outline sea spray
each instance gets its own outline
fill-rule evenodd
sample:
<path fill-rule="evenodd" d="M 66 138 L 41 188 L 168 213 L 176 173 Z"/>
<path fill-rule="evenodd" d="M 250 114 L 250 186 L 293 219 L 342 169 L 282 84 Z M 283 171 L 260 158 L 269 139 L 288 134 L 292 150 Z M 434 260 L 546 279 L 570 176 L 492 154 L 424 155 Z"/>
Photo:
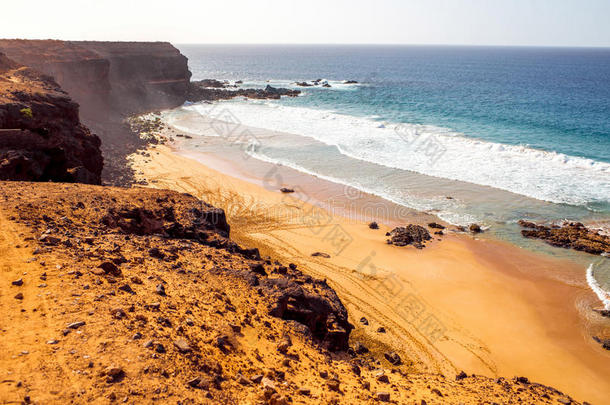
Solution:
<path fill-rule="evenodd" d="M 594 265 L 593 263 L 588 266 L 586 273 L 586 279 L 588 284 L 602 302 L 606 310 L 610 310 L 610 293 L 606 292 L 601 286 L 594 276 Z"/>

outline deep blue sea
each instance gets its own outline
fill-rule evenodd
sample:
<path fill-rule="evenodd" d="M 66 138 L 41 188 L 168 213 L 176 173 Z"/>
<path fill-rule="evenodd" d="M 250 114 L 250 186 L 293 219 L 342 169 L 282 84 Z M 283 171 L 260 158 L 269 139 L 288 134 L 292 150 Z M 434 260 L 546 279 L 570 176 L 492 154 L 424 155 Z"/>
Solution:
<path fill-rule="evenodd" d="M 285 135 L 265 138 L 251 154 L 258 159 L 281 164 L 340 183 L 346 184 L 406 206 L 434 213 L 443 219 L 456 224 L 481 223 L 503 238 L 521 244 L 517 221 L 522 218 L 541 221 L 579 220 L 608 229 L 610 222 L 610 48 L 460 47 L 450 46 L 178 45 L 181 52 L 187 56 L 194 79 L 214 78 L 232 82 L 243 80 L 242 87 L 287 87 L 303 90 L 300 97 L 269 101 L 237 100 L 221 103 L 238 121 L 247 126 L 272 130 Z M 331 86 L 298 87 L 295 82 L 316 80 Z M 205 113 L 207 105 L 184 107 Z M 345 84 L 346 80 L 356 80 L 357 84 Z"/>
<path fill-rule="evenodd" d="M 335 110 L 339 112 L 361 116 L 377 115 L 379 120 L 433 125 L 450 128 L 471 137 L 514 145 L 526 144 L 532 147 L 610 163 L 610 48 L 546 48 L 406 46 L 200 46 L 182 45 L 180 50 L 188 56 L 194 79 L 219 78 L 234 80 L 270 80 L 300 81 L 321 78 L 332 81 L 355 80 L 367 85 L 355 92 L 319 91 L 315 98 L 305 98 L 291 104 Z"/>

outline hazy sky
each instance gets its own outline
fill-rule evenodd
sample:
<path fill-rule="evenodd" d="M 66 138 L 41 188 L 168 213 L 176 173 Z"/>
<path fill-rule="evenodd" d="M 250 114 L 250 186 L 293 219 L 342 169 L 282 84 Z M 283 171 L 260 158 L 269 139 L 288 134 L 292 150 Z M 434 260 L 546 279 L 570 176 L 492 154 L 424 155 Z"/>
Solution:
<path fill-rule="evenodd" d="M 24 2 L 3 0 L 0 12 L 0 38 L 38 38 L 116 40 L 164 40 L 176 43 L 372 43 L 439 44 L 589 46 L 610 46 L 610 0 L 348 0 L 217 0 L 213 1 L 145 0 L 28 0 Z"/>

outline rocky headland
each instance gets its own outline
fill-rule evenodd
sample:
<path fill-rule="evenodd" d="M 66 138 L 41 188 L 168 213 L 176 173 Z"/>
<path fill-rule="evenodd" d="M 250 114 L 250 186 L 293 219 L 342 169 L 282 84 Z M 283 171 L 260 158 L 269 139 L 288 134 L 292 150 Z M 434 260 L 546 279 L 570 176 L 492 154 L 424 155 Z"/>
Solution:
<path fill-rule="evenodd" d="M 42 40 L 6 40 L 0 40 L 0 50 L 13 60 L 52 77 L 80 106 L 80 117 L 82 122 L 102 139 L 102 152 L 105 159 L 103 178 L 108 183 L 126 185 L 131 183 L 132 177 L 128 168 L 126 157 L 145 145 L 144 141 L 131 131 L 125 120 L 128 116 L 181 105 L 186 100 L 191 74 L 188 69 L 186 57 L 170 44 L 165 42 L 97 42 Z"/>
<path fill-rule="evenodd" d="M 103 120 L 105 115 L 130 115 L 156 109 L 170 108 L 180 105 L 185 101 L 191 75 L 187 65 L 187 59 L 171 44 L 164 42 L 105 42 L 83 41 L 31 40 L 0 40 L 0 50 L 14 60 L 53 77 L 81 107 L 82 117 L 86 124 L 90 121 Z"/>

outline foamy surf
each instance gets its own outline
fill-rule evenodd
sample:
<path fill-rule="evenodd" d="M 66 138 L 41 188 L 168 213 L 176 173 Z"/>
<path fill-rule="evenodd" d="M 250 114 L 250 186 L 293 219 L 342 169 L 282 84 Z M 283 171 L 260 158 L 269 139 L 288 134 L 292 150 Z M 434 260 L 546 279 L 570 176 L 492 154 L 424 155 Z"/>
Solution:
<path fill-rule="evenodd" d="M 604 306 L 604 309 L 610 310 L 610 293 L 606 292 L 601 286 L 597 280 L 594 275 L 594 265 L 590 264 L 587 269 L 586 274 L 586 279 L 589 286 L 592 290 L 597 296 Z M 603 260 L 608 260 L 607 258 Z"/>
<path fill-rule="evenodd" d="M 426 125 L 398 124 L 339 114 L 332 111 L 288 106 L 269 101 L 257 102 L 230 101 L 217 104 L 214 108 L 227 110 L 244 125 L 308 137 L 335 147 L 345 156 L 397 169 L 411 171 L 431 176 L 492 187 L 548 202 L 585 206 L 592 204 L 607 204 L 610 193 L 610 164 L 554 152 L 543 151 L 523 145 L 507 145 L 475 139 L 445 128 Z M 209 113 L 210 105 L 196 105 L 189 107 L 203 114 Z M 439 156 L 432 156 L 428 153 L 430 144 L 443 152 Z M 414 132 L 417 136 L 414 142 Z"/>
<path fill-rule="evenodd" d="M 317 85 L 307 86 L 301 86 L 297 85 L 297 82 L 306 82 L 310 84 L 314 83 L 310 80 L 290 80 L 278 79 L 260 80 L 245 78 L 238 86 L 238 88 L 263 88 L 269 85 L 277 87 L 299 90 L 306 92 L 310 89 L 324 91 L 355 91 L 364 84 L 358 83 L 345 83 L 349 80 L 338 80 L 322 79 Z M 323 83 L 328 83 L 331 87 L 322 87 Z M 235 84 L 232 80 L 228 84 L 232 85 Z"/>
<path fill-rule="evenodd" d="M 315 177 L 351 188 L 370 195 L 380 197 L 401 207 L 405 207 L 419 211 L 426 212 L 434 211 L 434 215 L 438 217 L 449 224 L 465 226 L 477 221 L 476 217 L 470 214 L 460 213 L 442 208 L 453 208 L 446 205 L 456 204 L 456 202 L 447 203 L 447 200 L 435 200 L 419 198 L 411 198 L 403 196 L 399 198 L 391 193 L 383 192 L 363 185 L 353 181 L 346 181 L 340 178 L 321 174 L 284 159 L 272 158 L 268 156 L 264 153 L 264 149 L 254 148 L 250 148 L 245 152 L 249 155 L 259 160 L 273 164 L 278 164 Z M 395 213 L 397 218 L 401 218 L 401 213 L 399 209 Z M 347 190 L 345 194 L 351 194 Z"/>

